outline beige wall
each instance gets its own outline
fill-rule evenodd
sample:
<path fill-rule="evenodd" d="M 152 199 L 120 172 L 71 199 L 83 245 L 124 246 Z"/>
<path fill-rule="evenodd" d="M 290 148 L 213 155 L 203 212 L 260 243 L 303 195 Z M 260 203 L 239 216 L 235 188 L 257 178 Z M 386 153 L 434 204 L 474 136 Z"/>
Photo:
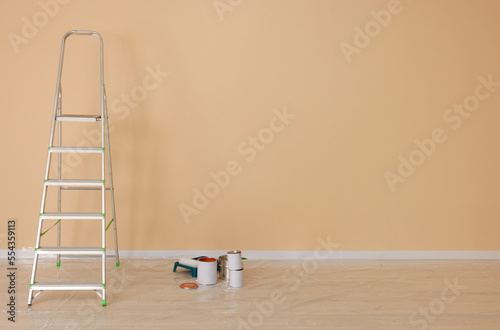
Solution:
<path fill-rule="evenodd" d="M 218 13 L 211 1 L 121 1 L 73 0 L 48 9 L 53 17 L 44 14 L 38 1 L 0 1 L 0 62 L 2 173 L 0 237 L 5 249 L 5 231 L 9 216 L 17 219 L 18 248 L 32 247 L 35 241 L 61 37 L 70 29 L 93 29 L 104 35 L 106 80 L 110 111 L 120 247 L 128 250 L 173 249 L 314 250 L 317 238 L 329 236 L 345 250 L 500 250 L 500 207 L 498 190 L 500 186 L 500 87 L 479 82 L 481 77 L 500 82 L 499 1 L 485 1 L 363 1 L 233 0 L 230 10 Z M 93 40 L 84 38 L 68 44 L 67 74 L 63 83 L 65 110 L 75 112 L 94 107 L 98 101 L 95 91 L 96 48 Z M 194 188 L 201 189 L 214 180 L 208 174 L 221 171 L 229 165 L 234 174 L 227 186 L 186 224 L 178 205 L 193 206 Z M 98 236 L 98 226 L 81 228 L 64 223 L 65 244 L 88 244 L 84 236 Z M 91 158 L 63 160 L 69 168 L 67 178 L 90 174 Z M 85 143 L 93 127 L 75 125 L 67 130 L 70 143 Z M 97 198 L 64 195 L 67 208 L 95 207 Z M 149 89 L 144 99 L 131 107 L 121 100 L 121 94 L 140 93 L 144 78 Z M 252 158 L 248 137 L 259 135 L 269 143 Z M 168 72 L 155 87 L 147 68 Z M 381 28 L 370 11 L 391 13 Z M 391 189 L 386 179 L 388 171 L 398 176 L 398 165 L 403 174 Z M 283 126 L 274 117 L 285 109 L 293 117 Z M 465 102 L 472 111 L 464 110 L 464 119 L 454 112 L 453 105 Z M 400 164 L 401 157 L 422 163 L 412 171 Z M 429 155 L 423 157 L 414 140 L 426 141 Z M 360 36 L 355 27 L 371 29 L 369 40 Z M 35 31 L 23 26 L 35 19 L 40 26 Z M 279 130 L 271 139 L 269 127 Z M 346 57 L 342 50 L 354 52 Z"/>

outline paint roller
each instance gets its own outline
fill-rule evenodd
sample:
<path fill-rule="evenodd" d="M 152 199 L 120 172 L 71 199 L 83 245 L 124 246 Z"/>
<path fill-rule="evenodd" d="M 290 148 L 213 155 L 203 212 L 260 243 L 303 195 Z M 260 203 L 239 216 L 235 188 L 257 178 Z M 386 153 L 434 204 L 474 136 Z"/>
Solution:
<path fill-rule="evenodd" d="M 197 268 L 198 266 L 198 260 L 196 260 L 186 257 L 181 257 L 179 260 L 179 264 L 182 265 L 194 268 Z"/>

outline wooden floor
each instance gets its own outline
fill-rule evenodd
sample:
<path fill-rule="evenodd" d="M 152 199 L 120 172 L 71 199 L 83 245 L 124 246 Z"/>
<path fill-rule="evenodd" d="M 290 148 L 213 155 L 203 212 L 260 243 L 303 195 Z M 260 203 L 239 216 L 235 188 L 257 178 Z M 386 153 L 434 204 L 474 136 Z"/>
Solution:
<path fill-rule="evenodd" d="M 0 328 L 39 329 L 142 329 L 146 328 L 171 329 L 500 329 L 500 261 L 299 261 L 245 261 L 245 286 L 237 290 L 222 282 L 212 286 L 202 286 L 194 291 L 178 288 L 181 283 L 194 280 L 188 272 L 172 273 L 174 260 L 122 260 L 121 267 L 115 267 L 113 262 L 108 262 L 107 307 L 100 306 L 100 300 L 94 292 L 71 292 L 57 291 L 43 292 L 34 300 L 31 309 L 26 306 L 32 260 L 22 259 L 16 274 L 16 323 L 8 322 L 6 310 L 8 279 L 5 275 L 0 278 L 0 288 L 2 292 Z M 43 262 L 38 273 L 38 280 L 95 280 L 99 278 L 99 262 L 83 262 L 66 259 L 58 270 L 53 262 Z M 2 266 L 7 269 L 5 261 Z"/>

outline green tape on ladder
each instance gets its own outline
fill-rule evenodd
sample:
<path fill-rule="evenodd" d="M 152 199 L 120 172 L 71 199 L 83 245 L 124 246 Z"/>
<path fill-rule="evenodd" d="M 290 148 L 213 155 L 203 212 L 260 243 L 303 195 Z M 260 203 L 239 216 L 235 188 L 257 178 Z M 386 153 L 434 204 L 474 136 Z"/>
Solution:
<path fill-rule="evenodd" d="M 114 220 L 115 219 L 111 219 L 111 220 L 107 226 L 105 230 L 107 231 L 111 225 L 111 224 Z"/>
<path fill-rule="evenodd" d="M 56 225 L 62 220 L 60 219 L 49 228 L 47 230 L 40 234 L 40 236 L 43 236 L 45 234 Z"/>

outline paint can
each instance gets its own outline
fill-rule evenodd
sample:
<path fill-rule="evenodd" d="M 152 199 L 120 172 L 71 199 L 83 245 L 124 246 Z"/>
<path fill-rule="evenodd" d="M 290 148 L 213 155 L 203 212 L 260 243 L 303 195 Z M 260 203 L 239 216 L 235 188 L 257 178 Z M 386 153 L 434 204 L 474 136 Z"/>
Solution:
<path fill-rule="evenodd" d="M 200 258 L 198 260 L 197 283 L 204 285 L 211 285 L 216 284 L 217 280 L 217 260 L 214 258 Z"/>
<path fill-rule="evenodd" d="M 241 251 L 237 250 L 232 250 L 234 251 L 229 251 L 227 252 L 228 266 L 229 270 L 239 270 L 243 268 L 243 266 L 241 256 Z"/>
<path fill-rule="evenodd" d="M 230 273 L 229 283 L 230 287 L 234 287 L 236 288 L 243 287 L 243 269 L 239 269 L 241 270 L 231 270 L 229 271 Z"/>
<path fill-rule="evenodd" d="M 222 280 L 227 281 L 225 282 L 229 281 L 230 274 L 229 272 L 227 255 L 220 255 L 218 259 L 218 264 L 219 278 Z"/>

